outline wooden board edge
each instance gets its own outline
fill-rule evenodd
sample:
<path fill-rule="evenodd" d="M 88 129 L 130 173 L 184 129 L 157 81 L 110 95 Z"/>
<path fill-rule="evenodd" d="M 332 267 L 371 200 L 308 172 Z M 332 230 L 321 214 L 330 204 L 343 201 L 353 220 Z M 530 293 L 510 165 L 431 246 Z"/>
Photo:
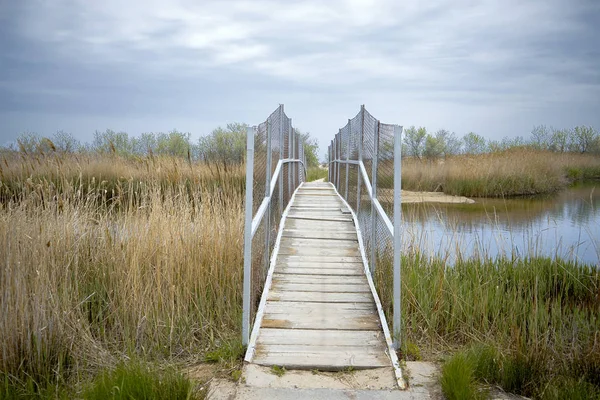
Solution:
<path fill-rule="evenodd" d="M 344 198 L 339 193 L 336 188 L 332 185 L 338 196 L 344 203 L 346 207 L 350 210 L 357 234 L 360 251 L 364 267 L 364 271 L 374 299 L 384 333 L 387 346 L 387 351 L 393 366 L 397 384 L 401 390 L 405 390 L 407 387 L 406 382 L 403 377 L 401 366 L 395 350 L 385 315 L 382 308 L 381 302 L 372 279 L 365 251 L 361 232 L 357 217 L 355 213 Z"/>
<path fill-rule="evenodd" d="M 250 338 L 244 359 L 244 361 L 249 363 L 251 362 L 255 352 L 256 344 L 266 305 L 273 276 L 277 258 L 287 216 L 295 199 L 296 195 L 305 182 L 301 182 L 292 195 L 288 204 L 282 215 L 275 244 L 271 255 L 270 264 L 263 291 L 255 319 Z"/>

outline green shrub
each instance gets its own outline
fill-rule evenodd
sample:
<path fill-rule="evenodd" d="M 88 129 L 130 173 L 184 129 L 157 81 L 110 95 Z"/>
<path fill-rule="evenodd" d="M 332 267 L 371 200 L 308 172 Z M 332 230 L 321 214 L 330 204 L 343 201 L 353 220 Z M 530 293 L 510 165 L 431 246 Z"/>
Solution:
<path fill-rule="evenodd" d="M 107 371 L 98 376 L 84 393 L 84 398 L 91 400 L 121 399 L 125 400 L 142 399 L 150 400 L 155 399 L 193 399 L 193 386 L 189 379 L 181 374 L 171 369 L 161 370 L 143 363 L 135 361 L 121 363 L 113 370 Z"/>
<path fill-rule="evenodd" d="M 477 389 L 475 377 L 476 364 L 473 359 L 463 352 L 456 354 L 444 363 L 442 370 L 441 384 L 444 395 L 449 400 L 462 400 L 481 399 L 485 398 L 485 394 Z"/>

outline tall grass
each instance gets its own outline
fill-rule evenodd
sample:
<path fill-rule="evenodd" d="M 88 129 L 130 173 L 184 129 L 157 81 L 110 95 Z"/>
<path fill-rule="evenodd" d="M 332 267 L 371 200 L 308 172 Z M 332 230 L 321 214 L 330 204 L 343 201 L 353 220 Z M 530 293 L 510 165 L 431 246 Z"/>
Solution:
<path fill-rule="evenodd" d="M 127 356 L 150 362 L 183 362 L 230 359 L 240 352 L 242 257 L 244 170 L 242 166 L 223 171 L 210 166 L 163 158 L 136 159 L 25 155 L 11 154 L 1 160 L 0 185 L 0 392 L 5 397 L 32 392 L 42 396 L 63 397 L 62 387 L 80 388 L 101 370 L 112 370 Z M 447 267 L 443 259 L 427 259 L 415 252 L 403 256 L 403 305 L 406 342 L 427 358 L 475 343 L 494 343 L 515 373 L 502 384 L 526 395 L 538 396 L 600 387 L 600 279 L 598 269 L 558 260 L 542 259 L 459 260 L 454 267 Z M 378 268 L 375 278 L 386 314 L 391 315 L 391 266 Z M 519 381 L 519 371 L 533 372 L 531 381 Z"/>
<path fill-rule="evenodd" d="M 315 166 L 317 167 L 312 167 L 308 168 L 307 173 L 307 181 L 309 182 L 321 179 L 327 180 L 328 178 L 328 169 L 321 168 L 320 166 Z"/>
<path fill-rule="evenodd" d="M 448 194 L 472 197 L 499 197 L 522 196 L 551 193 L 559 190 L 575 180 L 588 179 L 600 179 L 600 156 L 569 153 L 557 153 L 545 151 L 538 151 L 526 148 L 516 148 L 509 150 L 479 155 L 468 155 L 451 157 L 445 160 L 421 161 L 415 158 L 407 158 L 403 160 L 402 173 L 402 184 L 404 190 L 431 191 L 442 191 Z M 385 177 L 379 181 L 385 185 Z"/>
<path fill-rule="evenodd" d="M 0 377 L 5 388 L 33 385 L 38 393 L 46 388 L 80 381 L 101 368 L 112 366 L 125 355 L 133 354 L 148 360 L 201 359 L 206 351 L 239 336 L 241 313 L 243 193 L 239 186 L 241 168 L 223 175 L 199 165 L 168 165 L 167 160 L 134 162 L 117 158 L 105 160 L 47 159 L 26 159 L 5 161 L 1 181 L 4 196 L 0 206 L 0 352 Z M 114 185 L 108 197 L 104 181 Z"/>
<path fill-rule="evenodd" d="M 541 258 L 530 259 L 458 260 L 454 266 L 448 268 L 443 259 L 429 259 L 415 253 L 404 256 L 402 260 L 403 321 L 405 332 L 405 342 L 417 345 L 422 353 L 440 355 L 471 344 L 492 343 L 512 363 L 504 365 L 512 371 L 501 383 L 507 390 L 542 399 L 549 384 L 564 380 L 575 380 L 600 390 L 600 271 L 597 267 L 581 265 L 570 262 Z M 383 267 L 377 269 L 375 280 L 387 315 L 391 317 L 392 305 L 391 265 L 382 263 Z"/>

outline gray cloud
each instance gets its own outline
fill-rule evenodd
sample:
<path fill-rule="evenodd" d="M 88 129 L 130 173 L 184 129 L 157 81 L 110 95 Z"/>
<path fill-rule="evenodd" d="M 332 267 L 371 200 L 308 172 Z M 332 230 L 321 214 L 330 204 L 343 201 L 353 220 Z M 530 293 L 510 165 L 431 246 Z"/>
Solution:
<path fill-rule="evenodd" d="M 594 0 L 472 1 L 439 0 L 434 2 L 379 0 L 289 1 L 146 1 L 27 0 L 1 3 L 0 47 L 0 116 L 4 122 L 2 139 L 10 140 L 19 132 L 30 128 L 46 134 L 71 126 L 83 135 L 96 129 L 127 127 L 133 133 L 158 129 L 164 125 L 203 134 L 215 125 L 238 120 L 255 123 L 265 118 L 278 103 L 284 103 L 297 125 L 316 134 L 324 145 L 362 102 L 378 117 L 389 122 L 424 125 L 434 129 L 444 127 L 463 133 L 471 129 L 490 137 L 528 133 L 532 125 L 541 123 L 568 126 L 581 123 L 600 126 L 600 27 L 600 3 Z"/>

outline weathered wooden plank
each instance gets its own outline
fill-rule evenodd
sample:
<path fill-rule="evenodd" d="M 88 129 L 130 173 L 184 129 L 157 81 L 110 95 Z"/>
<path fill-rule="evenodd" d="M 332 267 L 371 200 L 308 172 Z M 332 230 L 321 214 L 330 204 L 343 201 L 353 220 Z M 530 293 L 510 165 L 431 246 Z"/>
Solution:
<path fill-rule="evenodd" d="M 345 276 L 342 278 L 335 276 L 313 275 L 303 275 L 281 274 L 277 273 L 273 275 L 272 284 L 281 283 L 295 283 L 299 284 L 306 283 L 337 284 L 342 283 L 346 284 L 361 284 L 368 285 L 366 277 L 362 276 Z"/>
<path fill-rule="evenodd" d="M 268 300 L 275 301 L 308 301 L 313 302 L 336 303 L 356 302 L 371 303 L 374 301 L 371 293 L 335 293 L 313 292 L 294 292 L 288 291 L 284 292 L 273 290 L 269 292 Z"/>
<path fill-rule="evenodd" d="M 270 345 L 257 347 L 257 351 L 267 351 L 270 353 L 279 353 L 283 354 L 290 353 L 313 353 L 318 352 L 325 355 L 353 354 L 360 355 L 377 354 L 382 350 L 377 346 L 362 346 L 358 345 L 338 346 L 308 345 L 303 345 L 293 344 L 289 345 L 283 344 L 274 344 Z"/>
<path fill-rule="evenodd" d="M 280 268 L 278 271 L 279 274 L 306 275 L 315 275 L 338 276 L 360 276 L 364 275 L 364 271 L 358 268 L 354 269 L 328 268 Z"/>
<path fill-rule="evenodd" d="M 292 345 L 329 346 L 360 346 L 360 345 L 377 347 L 383 345 L 384 337 L 383 332 L 378 330 L 366 331 L 322 330 L 284 329 L 263 328 L 258 338 L 257 343 L 263 345 L 275 344 Z"/>
<path fill-rule="evenodd" d="M 360 255 L 358 248 L 331 247 L 327 248 L 309 248 L 311 247 L 304 248 L 300 248 L 292 246 L 284 246 L 282 245 L 279 250 L 279 254 L 284 255 L 299 255 L 306 256 L 304 255 L 319 256 L 342 257 L 359 257 Z"/>
<path fill-rule="evenodd" d="M 310 211 L 327 212 L 341 212 L 341 208 L 340 207 L 336 205 L 332 206 L 320 206 L 313 204 L 312 204 L 305 206 L 296 205 L 296 203 L 294 203 L 294 205 L 290 207 L 290 212 L 297 211 L 312 212 Z"/>
<path fill-rule="evenodd" d="M 357 269 L 363 272 L 364 268 L 363 263 L 349 263 L 335 262 L 323 263 L 303 261 L 283 261 L 278 264 L 282 268 L 305 268 L 316 269 L 320 268 L 331 269 Z"/>
<path fill-rule="evenodd" d="M 347 231 L 355 229 L 353 222 L 343 221 L 324 221 L 321 223 L 316 224 L 314 221 L 295 218 L 290 219 L 286 219 L 286 223 L 285 228 L 299 229 L 303 229 L 311 231 L 319 229 L 330 230 L 343 230 Z"/>
<path fill-rule="evenodd" d="M 387 352 L 387 344 L 383 333 L 379 316 L 364 270 L 353 220 L 348 209 L 329 183 L 318 185 L 306 184 L 298 191 L 287 217 L 274 272 L 269 289 L 259 332 L 255 344 L 252 362 L 264 365 L 278 365 L 293 368 L 336 370 L 347 368 L 369 368 L 390 366 L 391 362 Z"/>
<path fill-rule="evenodd" d="M 318 220 L 338 222 L 348 222 L 353 221 L 350 215 L 339 212 L 331 213 L 320 212 L 318 213 L 314 213 L 302 211 L 303 212 L 292 212 L 288 213 L 288 218 L 296 219 L 313 220 Z"/>
<path fill-rule="evenodd" d="M 362 257 L 343 257 L 323 255 L 319 256 L 311 255 L 280 255 L 277 259 L 277 263 L 284 262 L 295 262 L 293 261 L 302 262 L 332 263 L 362 263 Z"/>
<path fill-rule="evenodd" d="M 291 246 L 301 248 L 307 246 L 313 248 L 329 248 L 333 247 L 338 248 L 348 248 L 357 249 L 358 246 L 356 238 L 349 240 L 339 240 L 319 239 L 293 238 L 283 237 L 281 241 L 280 246 Z"/>
<path fill-rule="evenodd" d="M 315 208 L 326 207 L 330 207 L 339 210 L 347 207 L 340 200 L 336 200 L 332 199 L 331 200 L 322 198 L 309 198 L 305 197 L 305 198 L 296 199 L 292 206 L 293 208 L 298 207 Z"/>
<path fill-rule="evenodd" d="M 329 311 L 333 312 L 348 313 L 372 312 L 376 312 L 375 305 L 370 303 L 329 303 L 307 302 L 286 302 L 270 301 L 265 304 L 269 312 L 278 313 L 283 313 L 289 311 L 293 313 L 297 312 L 300 313 L 307 313 L 314 312 L 315 309 L 321 309 L 325 312 Z"/>
<path fill-rule="evenodd" d="M 345 232 L 323 231 L 314 231 L 294 230 L 290 229 L 288 230 L 284 230 L 281 237 L 287 238 L 285 237 L 291 238 L 318 239 L 341 240 L 352 240 L 357 242 L 357 236 L 355 232 Z"/>
<path fill-rule="evenodd" d="M 303 369 L 310 370 L 317 369 L 327 371 L 331 371 L 342 370 L 351 367 L 354 369 L 366 369 L 390 366 L 390 360 L 386 353 L 382 350 L 376 354 L 373 354 L 341 351 L 337 352 L 321 353 L 320 349 L 313 352 L 285 353 L 280 353 L 257 351 L 254 360 L 256 364 L 268 366 L 276 365 L 280 366 L 284 366 L 289 369 Z"/>
<path fill-rule="evenodd" d="M 274 282 L 272 286 L 274 290 L 282 291 L 315 292 L 338 293 L 370 293 L 370 289 L 368 285 L 360 284 L 336 284 L 312 283 L 298 283 L 278 282 Z"/>
<path fill-rule="evenodd" d="M 333 330 L 337 329 L 348 330 L 377 330 L 381 329 L 377 313 L 369 315 L 346 316 L 333 314 L 321 315 L 294 314 L 290 315 L 286 314 L 277 314 L 265 313 L 261 326 L 266 328 L 287 329 Z"/>
<path fill-rule="evenodd" d="M 353 221 L 352 218 L 344 218 L 340 213 L 340 217 L 329 217 L 317 216 L 313 217 L 307 216 L 288 216 L 288 219 L 295 220 L 311 221 L 315 221 L 315 223 L 330 222 L 349 222 Z"/>

